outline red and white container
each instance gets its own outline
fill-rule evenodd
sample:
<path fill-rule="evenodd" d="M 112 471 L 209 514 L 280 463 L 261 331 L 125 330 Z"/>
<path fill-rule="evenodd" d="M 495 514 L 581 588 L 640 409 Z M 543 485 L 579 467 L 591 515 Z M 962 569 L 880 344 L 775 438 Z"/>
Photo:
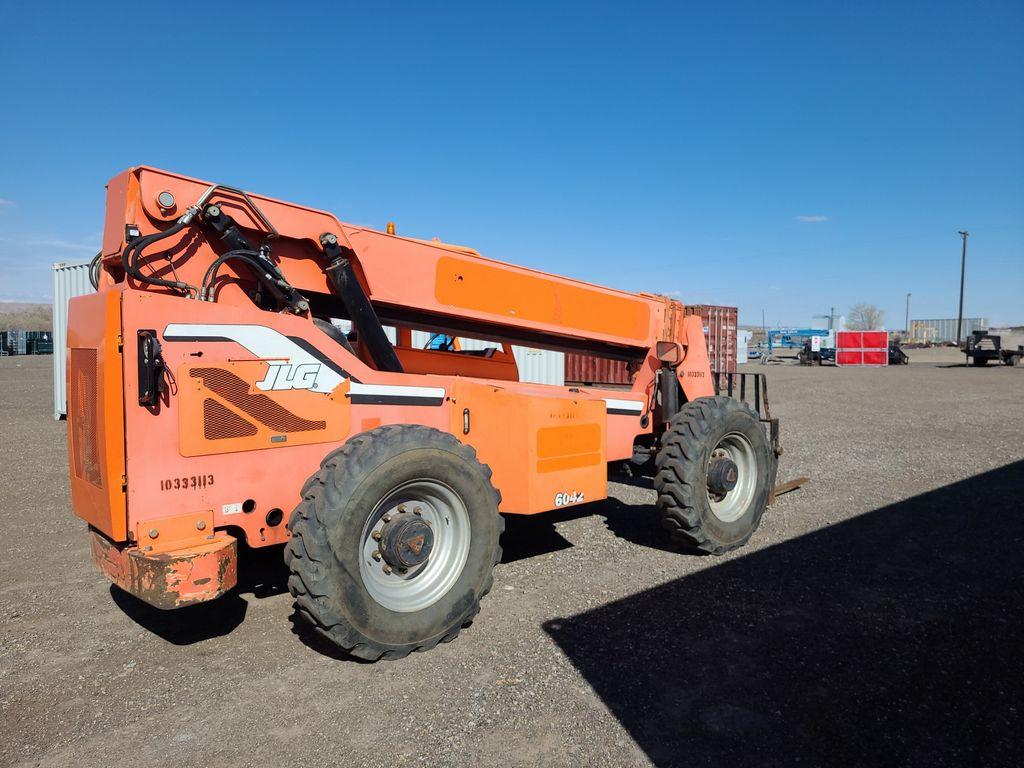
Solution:
<path fill-rule="evenodd" d="M 686 305 L 685 315 L 700 314 L 708 350 L 709 363 L 712 371 L 734 373 L 736 369 L 736 356 L 738 309 L 734 307 L 711 305 Z"/>
<path fill-rule="evenodd" d="M 889 335 L 887 331 L 836 331 L 836 366 L 887 366 L 888 362 Z"/>
<path fill-rule="evenodd" d="M 685 315 L 700 314 L 707 344 L 709 361 L 712 371 L 735 372 L 737 335 L 738 308 L 713 305 L 686 305 Z M 631 383 L 626 362 L 608 359 L 580 353 L 567 353 L 565 355 L 565 383 L 570 384 L 606 384 L 627 385 Z"/>

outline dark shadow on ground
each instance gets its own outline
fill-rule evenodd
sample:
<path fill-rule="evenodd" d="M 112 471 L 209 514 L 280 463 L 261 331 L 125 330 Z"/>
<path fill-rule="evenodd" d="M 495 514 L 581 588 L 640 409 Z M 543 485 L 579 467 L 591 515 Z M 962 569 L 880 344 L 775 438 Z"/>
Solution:
<path fill-rule="evenodd" d="M 252 593 L 258 600 L 287 592 L 287 581 L 289 573 L 284 560 L 283 546 L 279 545 L 257 548 L 252 548 L 239 542 L 239 583 L 235 593 Z"/>
<path fill-rule="evenodd" d="M 660 514 L 654 505 L 626 505 L 617 499 L 611 498 L 562 510 L 527 516 L 506 515 L 506 529 L 501 540 L 503 551 L 501 563 L 505 564 L 570 548 L 574 545 L 560 534 L 554 527 L 559 523 L 586 517 L 603 517 L 610 531 L 618 537 L 640 546 L 683 554 L 694 554 L 674 545 L 660 525 Z"/>
<path fill-rule="evenodd" d="M 552 512 L 529 516 L 505 515 L 505 530 L 501 538 L 502 554 L 501 563 L 505 564 L 570 548 L 574 545 L 555 530 L 556 523 L 577 518 L 590 513 L 584 511 L 581 516 L 580 510 L 595 506 L 590 504 L 567 511 Z"/>
<path fill-rule="evenodd" d="M 1024 462 L 1017 462 L 740 558 L 573 617 L 550 622 L 546 629 L 651 760 L 658 766 L 887 765 L 1020 765 L 1024 737 Z"/>
<path fill-rule="evenodd" d="M 373 664 L 377 662 L 365 660 L 350 654 L 317 632 L 310 623 L 299 614 L 295 608 L 289 618 L 292 633 L 308 648 L 319 654 L 335 660 L 360 664 Z"/>
<path fill-rule="evenodd" d="M 281 546 L 252 549 L 239 542 L 238 586 L 222 597 L 209 602 L 168 611 L 158 609 L 113 585 L 109 588 L 114 602 L 128 617 L 147 630 L 176 645 L 188 645 L 228 634 L 241 624 L 246 614 L 247 602 L 239 595 L 249 593 L 260 599 L 287 592 L 287 570 L 284 563 Z"/>
<path fill-rule="evenodd" d="M 228 634 L 241 624 L 246 614 L 247 603 L 233 591 L 213 601 L 167 611 L 156 608 L 111 584 L 110 592 L 114 602 L 126 615 L 142 627 L 174 645 L 189 645 Z"/>
<path fill-rule="evenodd" d="M 618 537 L 640 546 L 687 555 L 704 553 L 687 550 L 672 543 L 660 523 L 661 516 L 654 504 L 627 505 L 612 496 L 599 501 L 528 516 L 505 515 L 506 529 L 501 541 L 503 549 L 502 563 L 509 563 L 570 548 L 574 545 L 557 532 L 555 526 L 560 523 L 585 517 L 604 517 L 609 530 Z M 635 468 L 630 472 L 614 470 L 608 479 L 618 483 L 648 489 L 653 487 L 648 467 L 642 471 Z"/>

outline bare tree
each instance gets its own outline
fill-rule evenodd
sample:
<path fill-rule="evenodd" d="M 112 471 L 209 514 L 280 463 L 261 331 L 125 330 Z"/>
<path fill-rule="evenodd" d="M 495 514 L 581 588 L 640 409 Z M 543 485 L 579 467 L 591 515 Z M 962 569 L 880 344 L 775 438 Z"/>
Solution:
<path fill-rule="evenodd" d="M 872 304 L 858 303 L 851 307 L 848 314 L 846 324 L 849 329 L 854 330 L 876 330 L 881 329 L 884 316 L 884 311 Z"/>

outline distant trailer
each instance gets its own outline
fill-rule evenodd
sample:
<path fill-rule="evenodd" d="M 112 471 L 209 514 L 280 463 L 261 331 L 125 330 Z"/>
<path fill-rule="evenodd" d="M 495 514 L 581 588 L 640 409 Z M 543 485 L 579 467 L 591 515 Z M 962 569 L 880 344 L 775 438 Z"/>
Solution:
<path fill-rule="evenodd" d="M 1020 345 L 1015 349 L 1003 346 L 1001 335 L 988 334 L 983 331 L 974 331 L 967 340 L 964 352 L 969 363 L 975 366 L 985 366 L 990 361 L 1010 366 L 1018 365 L 1024 357 L 1024 345 Z"/>
<path fill-rule="evenodd" d="M 887 331 L 837 331 L 835 360 L 837 366 L 887 366 L 889 362 L 889 335 Z"/>

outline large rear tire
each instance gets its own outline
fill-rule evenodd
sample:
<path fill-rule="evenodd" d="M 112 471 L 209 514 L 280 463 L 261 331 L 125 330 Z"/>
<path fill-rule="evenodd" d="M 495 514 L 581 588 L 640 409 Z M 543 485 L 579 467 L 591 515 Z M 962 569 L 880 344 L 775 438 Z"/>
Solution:
<path fill-rule="evenodd" d="M 355 656 L 369 660 L 400 658 L 454 639 L 479 611 L 480 600 L 492 587 L 494 565 L 500 560 L 503 520 L 497 510 L 501 498 L 490 482 L 491 470 L 478 461 L 474 450 L 444 432 L 417 425 L 385 426 L 354 437 L 326 457 L 302 490 L 302 500 L 290 517 L 291 538 L 284 553 L 290 571 L 289 586 L 299 614 L 321 635 Z"/>
<path fill-rule="evenodd" d="M 657 472 L 654 479 L 663 524 L 676 543 L 718 556 L 744 545 L 757 528 L 766 508 L 775 472 L 775 457 L 769 445 L 765 431 L 756 414 L 745 404 L 728 397 L 699 398 L 684 405 L 672 420 L 656 459 Z"/>

